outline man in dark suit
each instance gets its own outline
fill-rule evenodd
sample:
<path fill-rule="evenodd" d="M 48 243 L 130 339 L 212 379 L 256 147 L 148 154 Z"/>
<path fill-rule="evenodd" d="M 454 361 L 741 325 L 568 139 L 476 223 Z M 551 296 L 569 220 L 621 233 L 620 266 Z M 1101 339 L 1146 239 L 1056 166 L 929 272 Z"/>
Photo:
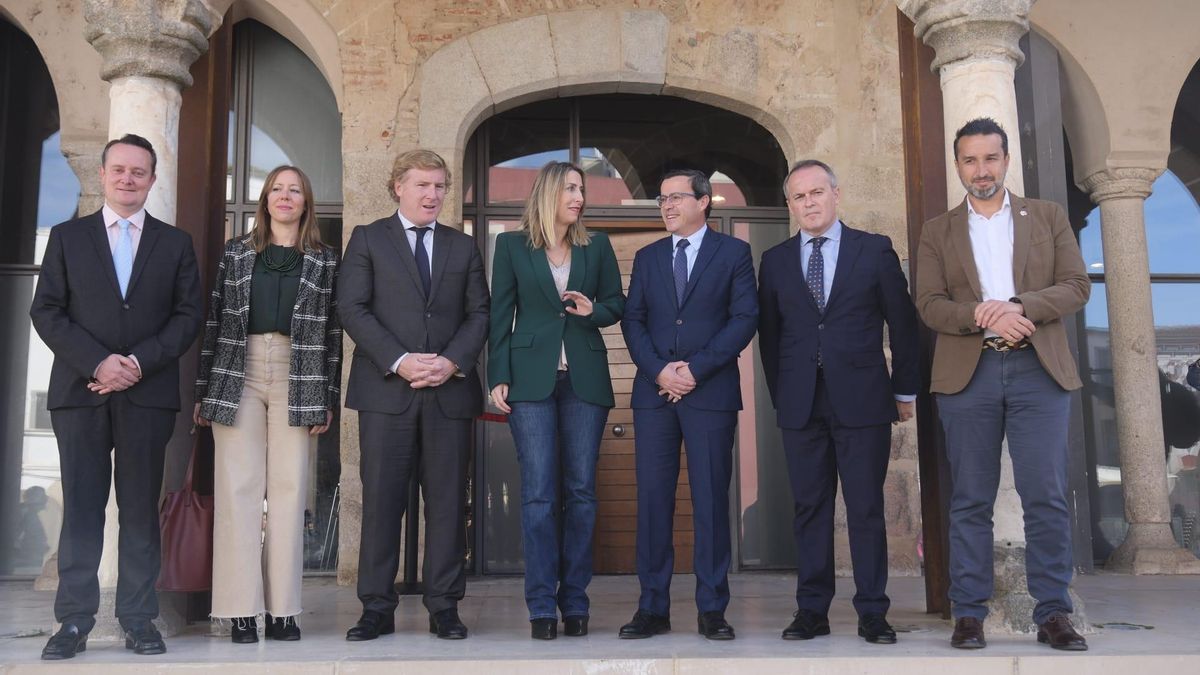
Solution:
<path fill-rule="evenodd" d="M 919 383 L 916 314 L 899 261 L 888 237 L 852 229 L 838 221 L 839 190 L 833 169 L 816 159 L 795 163 L 783 185 L 791 216 L 799 226 L 798 234 L 764 253 L 760 271 L 760 355 L 782 434 L 794 501 L 794 531 L 798 547 L 797 612 L 781 637 L 795 641 L 829 634 L 828 611 L 835 591 L 833 537 L 834 511 L 839 476 L 843 488 L 856 590 L 853 603 L 859 617 L 858 634 L 871 643 L 894 644 L 897 636 L 886 620 L 888 562 L 883 489 L 890 453 L 890 424 L 911 419 Z M 887 324 L 894 366 L 889 377 L 883 345 L 883 326 Z"/>
<path fill-rule="evenodd" d="M 345 250 L 338 285 L 338 307 L 344 330 L 356 342 L 345 406 L 358 411 L 363 505 L 357 590 L 364 609 L 360 619 L 347 633 L 347 641 L 371 640 L 394 631 L 394 612 L 399 600 L 394 586 L 410 478 L 417 465 L 425 504 L 424 603 L 430 614 L 430 631 L 443 639 L 462 639 L 468 635 L 456 609 L 465 592 L 465 504 L 467 471 L 473 419 L 483 411 L 483 394 L 475 366 L 488 332 L 489 298 L 482 257 L 473 238 L 436 220 L 450 183 L 450 172 L 441 156 L 426 150 L 413 150 L 397 156 L 389 183 L 391 194 L 399 206 L 395 214 L 354 230 Z"/>
<path fill-rule="evenodd" d="M 195 255 L 190 236 L 148 215 L 143 207 L 155 179 L 156 155 L 148 140 L 131 134 L 106 144 L 100 171 L 105 203 L 100 211 L 52 228 L 30 314 L 36 331 L 55 354 L 48 392 L 48 406 L 59 449 L 65 505 L 58 556 L 59 582 L 54 611 L 61 626 L 43 650 L 42 659 L 67 659 L 84 650 L 99 604 L 98 568 L 102 551 L 105 507 L 114 475 L 120 524 L 116 614 L 126 634 L 126 646 L 140 654 L 163 654 L 166 646 L 151 621 L 159 614 L 155 586 L 160 567 L 160 542 L 158 508 L 166 444 L 172 433 L 180 406 L 178 359 L 190 346 L 202 326 L 202 298 Z"/>
<path fill-rule="evenodd" d="M 636 432 L 637 520 L 636 561 L 641 590 L 639 607 L 631 622 L 620 628 L 620 638 L 646 638 L 669 630 L 670 583 L 674 565 L 673 522 L 681 440 L 686 448 L 694 527 L 694 564 L 699 633 L 709 639 L 732 640 L 735 632 L 723 616 L 729 601 L 728 575 L 731 553 L 728 495 L 737 412 L 742 406 L 737 358 L 754 336 L 759 311 L 749 244 L 707 228 L 706 219 L 711 210 L 712 190 L 708 177 L 696 170 L 668 172 L 661 184 L 658 201 L 669 236 L 645 247 L 636 253 L 622 328 L 637 373 L 631 394 Z"/>

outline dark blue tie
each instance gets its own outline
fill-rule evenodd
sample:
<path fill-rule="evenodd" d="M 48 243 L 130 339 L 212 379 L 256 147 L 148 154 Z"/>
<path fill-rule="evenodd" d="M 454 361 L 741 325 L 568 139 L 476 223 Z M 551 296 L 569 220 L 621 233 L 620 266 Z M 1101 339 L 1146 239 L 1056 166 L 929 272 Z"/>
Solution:
<path fill-rule="evenodd" d="M 673 274 L 678 306 L 682 305 L 688 280 L 688 274 L 686 250 L 690 242 L 686 239 L 681 239 L 676 245 L 676 251 L 673 266 Z"/>
<path fill-rule="evenodd" d="M 430 265 L 427 250 L 423 243 L 424 236 L 428 233 L 431 228 L 423 226 L 418 226 L 413 228 L 416 235 L 415 257 L 419 275 L 426 300 L 430 297 L 431 287 Z"/>
<path fill-rule="evenodd" d="M 816 237 L 811 240 L 812 248 L 807 267 L 806 281 L 811 294 L 818 307 L 819 311 L 823 313 L 825 308 L 823 257 L 820 251 L 821 246 L 826 239 L 825 237 Z"/>

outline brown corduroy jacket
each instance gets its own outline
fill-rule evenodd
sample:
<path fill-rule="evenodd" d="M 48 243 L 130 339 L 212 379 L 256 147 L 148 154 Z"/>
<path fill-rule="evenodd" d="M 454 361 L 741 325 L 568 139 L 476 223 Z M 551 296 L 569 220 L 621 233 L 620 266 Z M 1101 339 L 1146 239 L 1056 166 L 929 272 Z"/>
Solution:
<path fill-rule="evenodd" d="M 1075 236 L 1062 208 L 1057 203 L 1025 198 L 1009 193 L 1013 222 L 1013 267 L 1016 292 L 1027 316 L 1037 327 L 1030 340 L 1043 367 L 1063 389 L 1072 390 L 1082 386 L 1076 362 L 1070 350 L 1062 318 L 1083 308 L 1090 294 L 1090 284 Z M 983 301 L 969 234 L 966 198 L 959 206 L 925 223 L 919 245 L 916 274 L 916 306 L 923 321 L 937 333 L 930 388 L 933 393 L 958 393 L 969 383 L 980 357 L 983 330 L 974 323 L 974 308 Z"/>

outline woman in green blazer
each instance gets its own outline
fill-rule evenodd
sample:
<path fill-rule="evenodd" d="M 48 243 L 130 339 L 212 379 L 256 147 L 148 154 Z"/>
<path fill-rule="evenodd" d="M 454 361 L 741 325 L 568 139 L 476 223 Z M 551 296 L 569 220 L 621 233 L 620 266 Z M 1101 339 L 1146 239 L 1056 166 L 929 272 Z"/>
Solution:
<path fill-rule="evenodd" d="M 619 268 L 610 241 L 604 233 L 588 233 L 580 218 L 585 204 L 583 172 L 571 163 L 553 162 L 543 167 L 537 176 L 518 231 L 498 235 L 492 267 L 492 296 L 488 372 L 492 403 L 508 415 L 521 469 L 522 524 L 525 562 L 525 591 L 533 639 L 555 639 L 560 610 L 568 637 L 586 635 L 589 609 L 586 589 L 592 577 L 592 539 L 596 513 L 595 478 L 600 442 L 608 412 L 614 403 L 605 345 L 599 329 L 619 322 L 625 304 Z"/>

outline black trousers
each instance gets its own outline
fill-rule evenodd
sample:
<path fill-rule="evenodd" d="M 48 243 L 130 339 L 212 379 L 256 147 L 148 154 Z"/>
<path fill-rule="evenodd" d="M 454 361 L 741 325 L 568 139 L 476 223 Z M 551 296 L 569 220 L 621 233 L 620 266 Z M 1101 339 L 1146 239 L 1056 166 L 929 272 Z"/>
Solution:
<path fill-rule="evenodd" d="M 399 603 L 394 581 L 398 570 L 403 518 L 408 503 L 410 478 L 419 459 L 421 489 L 425 506 L 425 548 L 423 565 L 424 605 L 432 613 L 455 607 L 465 594 L 465 511 L 467 471 L 473 419 L 448 418 L 442 413 L 433 391 L 420 391 L 404 414 L 359 411 L 360 467 L 363 500 L 357 592 L 364 609 L 391 614 Z"/>
<path fill-rule="evenodd" d="M 883 491 L 890 452 L 890 424 L 861 427 L 846 427 L 840 423 L 830 401 L 823 378 L 818 376 L 811 417 L 802 429 L 782 429 L 784 447 L 794 499 L 794 530 L 798 551 L 797 603 L 799 608 L 827 615 L 835 590 L 835 574 L 833 545 L 835 501 L 840 477 L 846 509 L 851 558 L 856 589 L 853 604 L 858 614 L 886 613 L 891 603 L 886 593 L 888 562 Z"/>
<path fill-rule="evenodd" d="M 158 503 L 162 484 L 165 448 L 174 428 L 177 411 L 133 405 L 122 392 L 111 394 L 101 406 L 56 409 L 49 412 L 59 448 L 64 502 L 64 512 L 58 552 L 59 583 L 55 604 L 55 617 L 60 622 L 72 622 L 85 632 L 92 629 L 99 606 L 98 570 L 102 551 L 106 507 L 110 491 L 110 475 L 115 483 L 119 522 L 116 615 L 124 627 L 137 620 L 156 618 L 159 610 L 155 587 L 161 564 Z"/>

